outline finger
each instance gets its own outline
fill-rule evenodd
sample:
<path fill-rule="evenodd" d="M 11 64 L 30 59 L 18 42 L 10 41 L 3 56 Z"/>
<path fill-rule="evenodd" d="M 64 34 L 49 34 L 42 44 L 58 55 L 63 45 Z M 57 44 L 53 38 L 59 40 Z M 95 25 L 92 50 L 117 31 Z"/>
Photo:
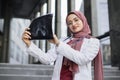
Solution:
<path fill-rule="evenodd" d="M 25 28 L 25 32 L 26 31 L 30 30 L 29 26 L 28 28 Z"/>
<path fill-rule="evenodd" d="M 53 35 L 54 39 L 54 40 L 58 40 L 57 36 L 55 34 Z"/>
<path fill-rule="evenodd" d="M 24 34 L 26 34 L 31 35 L 31 34 L 29 31 L 25 31 Z"/>
<path fill-rule="evenodd" d="M 30 35 L 26 34 L 25 36 L 29 39 L 31 39 Z"/>
<path fill-rule="evenodd" d="M 31 39 L 31 38 L 28 34 L 24 34 L 23 37 L 23 39 Z"/>

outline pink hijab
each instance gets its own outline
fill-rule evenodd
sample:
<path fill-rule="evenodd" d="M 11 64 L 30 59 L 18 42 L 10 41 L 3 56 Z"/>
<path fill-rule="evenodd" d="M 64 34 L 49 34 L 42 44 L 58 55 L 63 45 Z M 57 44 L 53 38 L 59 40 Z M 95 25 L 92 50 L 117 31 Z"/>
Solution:
<path fill-rule="evenodd" d="M 87 22 L 86 18 L 82 13 L 77 11 L 72 11 L 74 12 L 69 12 L 66 18 L 66 22 L 67 24 L 67 19 L 70 14 L 74 14 L 79 18 L 82 20 L 84 28 L 83 26 L 83 28 L 79 33 L 73 34 L 73 36 L 78 37 L 91 34 L 91 31 Z"/>
<path fill-rule="evenodd" d="M 72 33 L 74 38 L 75 38 L 75 39 L 67 43 L 73 48 L 73 49 L 78 50 L 80 51 L 82 43 L 83 43 L 83 39 L 85 38 L 89 38 L 93 37 L 91 35 L 90 37 L 91 31 L 87 22 L 86 18 L 85 17 L 81 12 L 77 11 L 73 11 L 69 13 L 68 14 L 66 18 L 66 22 L 67 24 L 67 19 L 70 14 L 74 14 L 79 18 L 82 20 L 83 24 L 83 28 L 80 32 L 74 33 Z M 93 61 L 94 63 L 94 80 L 103 80 L 103 72 L 102 63 L 102 59 L 100 51 L 99 51 L 97 55 L 94 59 Z M 78 72 L 79 71 L 78 64 L 75 63 L 71 61 L 66 58 L 64 58 L 64 60 L 63 64 L 66 65 L 70 65 L 70 66 L 69 70 L 73 72 L 74 73 Z"/>

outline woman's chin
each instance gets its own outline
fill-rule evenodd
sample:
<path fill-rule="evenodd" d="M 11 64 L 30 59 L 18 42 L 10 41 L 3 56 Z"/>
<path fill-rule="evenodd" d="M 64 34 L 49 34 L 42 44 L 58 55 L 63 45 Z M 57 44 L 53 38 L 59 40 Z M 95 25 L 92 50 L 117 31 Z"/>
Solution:
<path fill-rule="evenodd" d="M 72 33 L 76 34 L 77 33 L 81 31 L 72 31 Z"/>

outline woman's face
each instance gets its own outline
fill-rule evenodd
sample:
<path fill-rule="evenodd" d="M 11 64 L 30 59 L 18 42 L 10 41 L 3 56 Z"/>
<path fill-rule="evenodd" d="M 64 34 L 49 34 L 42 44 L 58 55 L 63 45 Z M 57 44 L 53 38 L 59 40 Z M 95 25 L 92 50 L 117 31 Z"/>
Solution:
<path fill-rule="evenodd" d="M 83 28 L 83 24 L 82 20 L 79 20 L 81 19 L 74 14 L 70 14 L 67 19 L 67 24 L 69 29 L 74 33 L 76 33 L 82 30 Z"/>

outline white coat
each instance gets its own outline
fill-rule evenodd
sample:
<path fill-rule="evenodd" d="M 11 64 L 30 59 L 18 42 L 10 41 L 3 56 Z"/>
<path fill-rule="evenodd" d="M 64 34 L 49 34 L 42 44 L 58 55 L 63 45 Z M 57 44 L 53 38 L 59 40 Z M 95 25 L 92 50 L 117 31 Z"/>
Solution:
<path fill-rule="evenodd" d="M 65 43 L 67 42 L 71 39 L 68 39 L 63 42 L 64 41 L 60 41 L 60 42 L 59 46 L 55 46 L 52 48 L 46 53 L 44 52 L 34 44 L 32 42 L 29 48 L 27 48 L 27 52 L 31 55 L 39 59 L 40 61 L 41 62 L 45 64 L 50 64 L 54 62 L 55 61 L 56 61 L 55 64 L 53 73 L 52 80 L 60 80 L 60 73 L 62 64 L 63 56 L 64 56 L 69 59 L 73 61 L 78 64 L 79 68 L 79 72 L 76 73 L 73 80 L 92 80 L 91 65 L 92 60 L 95 58 L 99 50 L 100 44 L 99 40 L 94 38 L 90 38 L 90 39 L 85 38 L 81 47 L 81 50 L 79 51 L 75 50 L 72 48 L 67 44 Z M 62 40 L 64 40 L 63 38 Z"/>

